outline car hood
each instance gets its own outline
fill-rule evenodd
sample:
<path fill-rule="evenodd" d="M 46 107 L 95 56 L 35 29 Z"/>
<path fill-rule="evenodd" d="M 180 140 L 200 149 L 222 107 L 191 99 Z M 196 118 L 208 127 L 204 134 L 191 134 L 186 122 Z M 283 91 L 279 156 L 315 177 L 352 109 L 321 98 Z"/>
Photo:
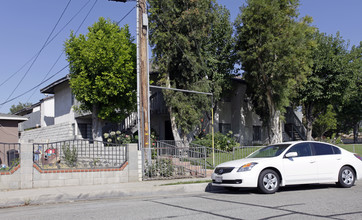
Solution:
<path fill-rule="evenodd" d="M 268 161 L 274 158 L 274 157 L 272 158 L 247 158 L 236 160 L 225 162 L 221 164 L 217 165 L 217 167 L 239 167 L 243 165 L 251 162 L 255 162 L 260 163 L 266 161 Z"/>

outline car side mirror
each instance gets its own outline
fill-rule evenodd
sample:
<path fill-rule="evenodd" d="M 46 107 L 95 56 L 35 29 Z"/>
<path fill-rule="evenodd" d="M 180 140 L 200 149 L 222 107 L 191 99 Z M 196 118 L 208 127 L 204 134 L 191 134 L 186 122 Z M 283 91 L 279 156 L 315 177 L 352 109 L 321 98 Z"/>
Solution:
<path fill-rule="evenodd" d="M 285 157 L 288 158 L 297 157 L 298 155 L 298 153 L 296 152 L 290 152 L 286 154 Z"/>

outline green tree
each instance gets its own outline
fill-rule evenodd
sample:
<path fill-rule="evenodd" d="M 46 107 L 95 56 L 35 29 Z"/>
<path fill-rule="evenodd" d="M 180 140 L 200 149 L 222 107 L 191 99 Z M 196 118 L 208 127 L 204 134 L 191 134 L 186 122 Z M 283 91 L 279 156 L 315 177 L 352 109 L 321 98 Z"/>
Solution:
<path fill-rule="evenodd" d="M 317 42 L 317 46 L 312 50 L 312 55 L 314 62 L 312 69 L 307 81 L 304 85 L 298 92 L 300 100 L 303 106 L 306 118 L 307 130 L 307 139 L 311 141 L 312 137 L 313 123 L 319 116 L 326 113 L 327 107 L 330 103 L 336 108 L 341 105 L 345 93 L 351 82 L 351 74 L 349 62 L 350 58 L 349 57 L 346 43 L 338 33 L 335 37 L 331 35 L 329 36 L 323 33 L 317 31 L 314 36 L 315 41 Z"/>
<path fill-rule="evenodd" d="M 33 104 L 28 102 L 24 103 L 20 102 L 16 105 L 12 105 L 9 110 L 11 114 L 14 114 L 19 111 L 25 108 L 31 107 L 32 105 Z"/>
<path fill-rule="evenodd" d="M 149 0 L 150 8 L 150 41 L 153 48 L 154 63 L 160 75 L 159 84 L 169 87 L 188 90 L 194 90 L 202 92 L 212 92 L 214 95 L 214 100 L 218 100 L 226 87 L 228 78 L 233 68 L 233 54 L 230 52 L 233 47 L 232 31 L 232 26 L 230 22 L 228 10 L 216 4 L 214 0 L 185 1 L 169 0 Z M 175 141 L 182 139 L 188 142 L 187 135 L 197 127 L 200 123 L 200 119 L 205 112 L 211 109 L 211 98 L 204 95 L 166 91 L 164 95 L 171 119 L 171 125 Z"/>
<path fill-rule="evenodd" d="M 120 28 L 117 24 L 103 18 L 101 18 L 93 26 L 88 28 L 89 31 L 87 35 L 80 34 L 78 37 L 71 33 L 70 37 L 65 43 L 65 50 L 70 66 L 70 86 L 75 97 L 80 103 L 80 110 L 92 111 L 92 131 L 94 140 L 102 138 L 102 126 L 105 120 L 119 122 L 125 118 L 129 113 L 135 110 L 136 106 L 136 46 L 133 42 L 128 26 Z"/>
<path fill-rule="evenodd" d="M 322 114 L 315 120 L 313 125 L 314 129 L 314 133 L 321 139 L 327 131 L 338 128 L 337 127 L 337 121 L 336 117 L 337 115 L 334 110 L 332 105 L 328 105 L 324 114 Z"/>
<path fill-rule="evenodd" d="M 247 89 L 247 93 L 251 100 L 253 108 L 260 117 L 264 125 L 268 129 L 269 143 L 282 142 L 281 114 L 285 111 L 285 107 L 289 106 L 291 97 L 295 96 L 296 87 L 302 82 L 306 81 L 306 76 L 309 71 L 312 60 L 310 58 L 310 49 L 313 45 L 311 38 L 314 29 L 308 25 L 313 20 L 309 17 L 305 17 L 299 21 L 297 8 L 299 4 L 297 0 L 246 0 L 247 5 L 242 7 L 236 21 L 236 28 L 237 40 L 236 47 L 239 59 L 244 71 L 243 76 L 248 85 Z"/>
<path fill-rule="evenodd" d="M 362 59 L 362 41 L 359 46 L 353 46 L 350 52 L 350 59 L 349 63 L 352 75 L 352 79 L 349 87 L 348 87 L 341 104 L 342 105 L 337 113 L 338 115 L 339 129 L 343 131 L 349 132 L 353 128 L 354 143 L 357 143 L 358 139 L 358 135 L 359 125 L 362 120 Z"/>

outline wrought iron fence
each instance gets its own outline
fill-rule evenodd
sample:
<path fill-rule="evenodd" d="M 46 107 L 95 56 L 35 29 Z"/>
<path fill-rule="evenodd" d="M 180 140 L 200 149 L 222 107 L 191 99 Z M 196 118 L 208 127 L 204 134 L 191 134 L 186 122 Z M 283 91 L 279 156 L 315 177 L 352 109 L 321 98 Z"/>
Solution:
<path fill-rule="evenodd" d="M 190 143 L 186 143 L 182 141 L 164 140 L 162 140 L 157 142 L 157 146 L 162 147 L 176 147 L 195 148 L 205 148 L 206 162 L 206 168 L 209 169 L 213 169 L 219 164 L 227 161 L 245 158 L 246 157 L 253 152 L 263 147 L 264 146 L 244 146 L 234 147 L 232 151 L 226 151 L 218 149 L 204 146 L 196 144 Z"/>
<path fill-rule="evenodd" d="M 1 143 L 0 141 L 0 171 L 8 171 L 20 164 L 20 144 L 18 143 Z"/>
<path fill-rule="evenodd" d="M 194 147 L 190 148 L 182 147 L 176 147 L 172 145 L 165 143 L 160 144 L 159 141 L 155 147 L 142 149 L 144 165 L 143 166 L 144 170 L 143 175 L 143 180 L 160 179 L 182 178 L 201 177 L 205 177 L 207 172 L 205 168 L 206 166 L 206 156 L 205 147 Z"/>
<path fill-rule="evenodd" d="M 98 141 L 86 140 L 70 140 L 66 141 L 62 141 L 50 143 L 34 143 L 33 146 L 34 163 L 38 164 L 43 169 L 61 169 L 84 168 L 120 168 L 127 160 L 127 146 L 123 145 Z"/>
<path fill-rule="evenodd" d="M 142 149 L 143 161 L 143 166 L 144 170 L 143 177 L 144 180 L 179 178 L 187 178 L 196 176 L 203 177 L 210 175 L 215 167 L 220 164 L 227 161 L 244 158 L 252 152 L 260 148 L 255 146 L 249 147 L 238 147 L 229 152 L 221 150 L 190 143 L 185 143 L 181 141 L 176 141 L 165 140 L 156 142 L 156 147 Z"/>

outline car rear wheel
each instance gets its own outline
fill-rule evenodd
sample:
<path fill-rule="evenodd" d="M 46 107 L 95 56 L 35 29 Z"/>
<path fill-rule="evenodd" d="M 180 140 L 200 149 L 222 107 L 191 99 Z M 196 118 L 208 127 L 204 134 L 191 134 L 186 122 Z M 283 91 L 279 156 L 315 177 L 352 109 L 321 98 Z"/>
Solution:
<path fill-rule="evenodd" d="M 354 171 L 351 167 L 347 166 L 343 166 L 345 167 L 342 167 L 339 173 L 338 184 L 339 185 L 344 188 L 349 188 L 353 186 L 356 178 Z"/>
<path fill-rule="evenodd" d="M 269 169 L 262 171 L 259 176 L 258 183 L 258 187 L 259 191 L 263 193 L 270 194 L 275 193 L 279 188 L 280 182 L 280 178 L 278 174 L 273 170 Z"/>

